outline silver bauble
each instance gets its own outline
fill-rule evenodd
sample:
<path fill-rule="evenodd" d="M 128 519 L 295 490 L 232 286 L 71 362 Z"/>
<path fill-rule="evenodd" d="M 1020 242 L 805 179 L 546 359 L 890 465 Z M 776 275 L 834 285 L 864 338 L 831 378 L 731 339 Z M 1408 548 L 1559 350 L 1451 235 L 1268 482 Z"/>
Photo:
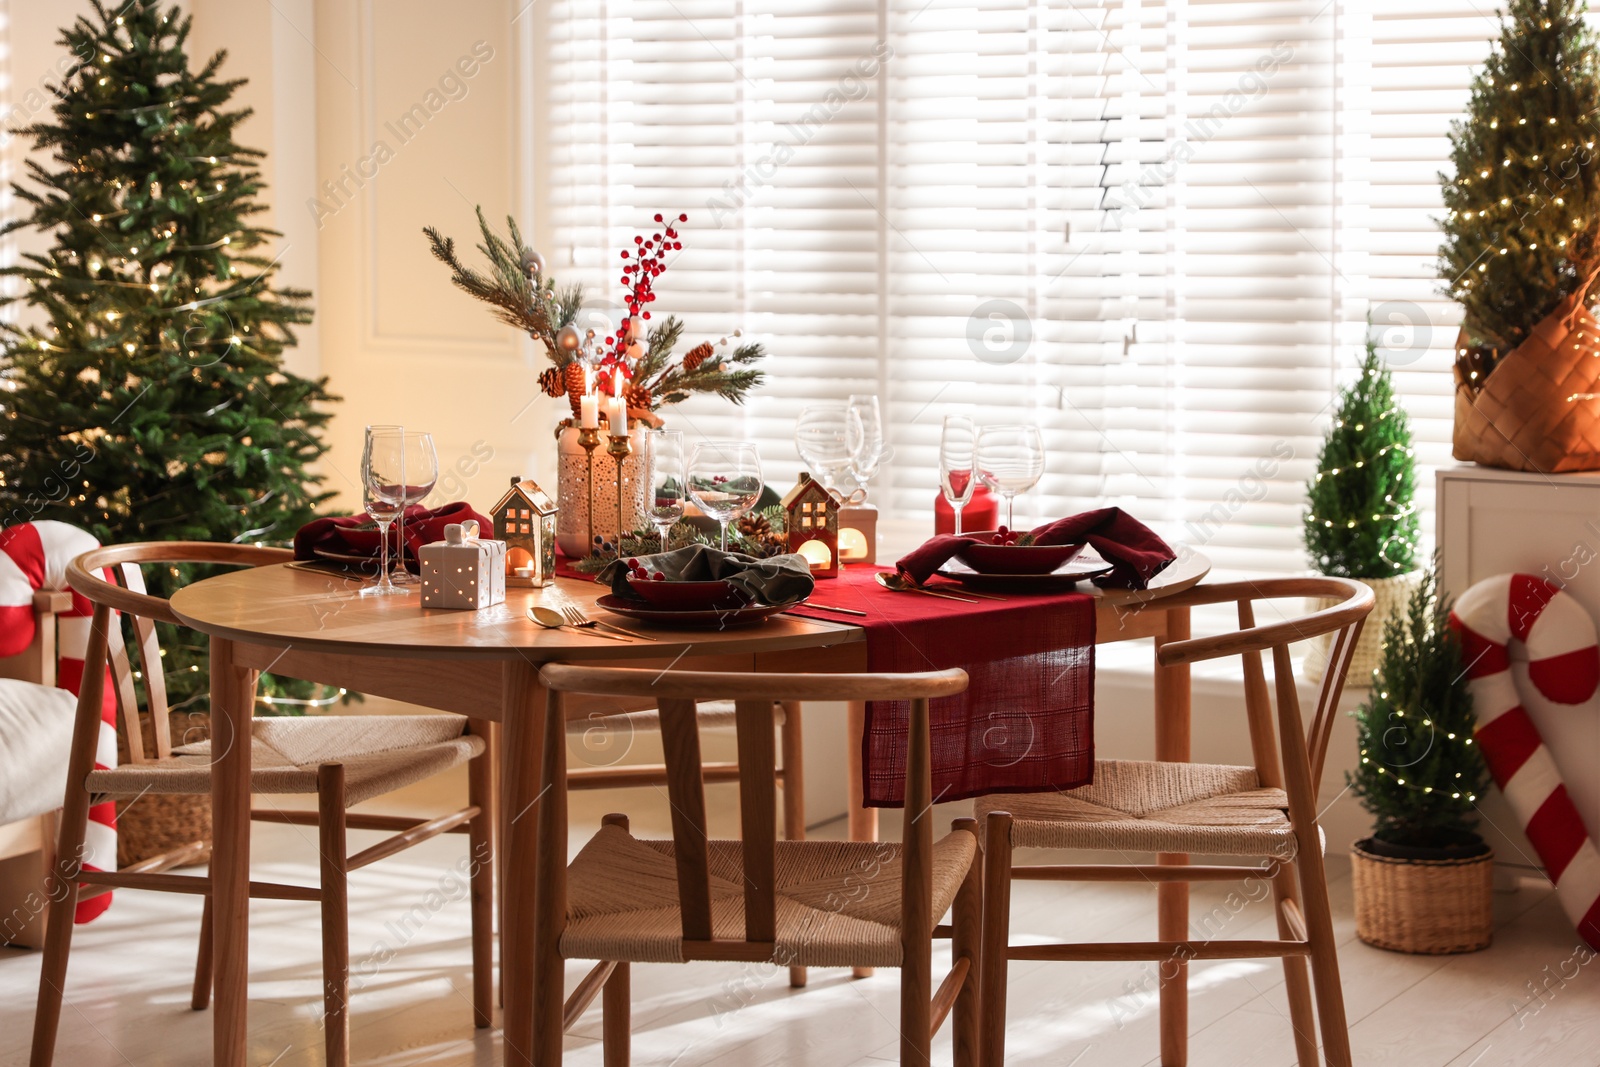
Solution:
<path fill-rule="evenodd" d="M 546 267 L 545 261 L 542 255 L 532 249 L 528 249 L 521 256 L 521 266 L 524 274 L 531 278 L 543 275 Z"/>

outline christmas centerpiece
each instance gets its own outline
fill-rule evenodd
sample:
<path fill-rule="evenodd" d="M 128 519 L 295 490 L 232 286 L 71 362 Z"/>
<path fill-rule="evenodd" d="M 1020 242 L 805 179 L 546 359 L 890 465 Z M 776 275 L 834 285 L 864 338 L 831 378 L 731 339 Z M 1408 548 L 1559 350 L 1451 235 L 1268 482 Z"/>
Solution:
<path fill-rule="evenodd" d="M 1402 612 L 1416 585 L 1415 563 L 1418 538 L 1418 517 L 1414 503 L 1415 459 L 1407 416 L 1397 403 L 1390 373 L 1370 336 L 1356 380 L 1341 391 L 1331 425 L 1318 456 L 1317 471 L 1307 488 L 1309 507 L 1304 519 L 1304 537 L 1312 567 L 1324 574 L 1357 579 L 1373 589 L 1376 602 L 1346 672 L 1354 685 L 1369 684 L 1388 620 Z M 1308 679 L 1318 680 L 1326 665 L 1329 638 L 1315 642 L 1304 666 Z"/>
<path fill-rule="evenodd" d="M 548 275 L 543 257 L 526 244 L 512 218 L 504 238 L 492 230 L 479 209 L 480 249 L 490 265 L 487 274 L 467 266 L 459 258 L 453 241 L 431 226 L 424 229 L 434 256 L 450 268 L 453 284 L 491 307 L 499 320 L 524 331 L 541 345 L 550 365 L 538 379 L 546 396 L 569 399 L 572 414 L 558 425 L 558 543 L 568 557 L 587 557 L 598 545 L 614 553 L 624 537 L 645 526 L 643 448 L 637 437 L 641 427 L 661 427 L 660 410 L 697 394 L 712 394 L 739 405 L 765 376 L 752 366 L 765 356 L 760 344 L 703 341 L 676 355 L 684 325 L 673 315 L 653 322 L 654 282 L 668 267 L 668 254 L 683 249 L 678 227 L 688 216 L 655 215 L 658 231 L 635 236 L 632 246 L 619 251 L 626 316 L 614 323 L 598 312 L 586 312 L 581 285 L 560 286 Z"/>
<path fill-rule="evenodd" d="M 1388 620 L 1381 663 L 1370 696 L 1355 712 L 1359 761 L 1346 783 L 1375 819 L 1374 833 L 1353 845 L 1353 870 L 1358 936 L 1367 943 L 1400 951 L 1431 954 L 1470 951 L 1488 946 L 1492 930 L 1490 901 L 1493 854 L 1474 830 L 1476 803 L 1487 785 L 1487 772 L 1474 740 L 1475 719 L 1461 642 L 1449 623 L 1450 605 L 1437 591 L 1434 572 L 1423 575 L 1402 616 Z"/>
<path fill-rule="evenodd" d="M 1454 456 L 1492 466 L 1547 472 L 1600 469 L 1600 331 L 1591 312 L 1595 276 L 1600 267 L 1600 126 L 1600 70 L 1594 33 L 1586 27 L 1582 0 L 1511 0 L 1503 16 L 1500 39 L 1473 85 L 1467 118 L 1451 128 L 1453 175 L 1442 175 L 1445 215 L 1439 265 L 1444 292 L 1462 305 L 1463 320 L 1455 351 L 1456 382 Z"/>

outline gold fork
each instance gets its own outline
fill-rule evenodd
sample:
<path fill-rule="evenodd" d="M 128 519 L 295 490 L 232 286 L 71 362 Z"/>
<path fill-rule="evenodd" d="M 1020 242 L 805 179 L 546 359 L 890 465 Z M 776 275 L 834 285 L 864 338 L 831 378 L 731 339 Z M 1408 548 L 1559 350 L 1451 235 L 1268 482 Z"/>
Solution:
<path fill-rule="evenodd" d="M 648 640 L 646 636 L 610 623 L 606 623 L 590 619 L 575 605 L 568 604 L 561 607 L 561 612 L 571 626 L 579 628 L 603 628 L 636 638 Z"/>

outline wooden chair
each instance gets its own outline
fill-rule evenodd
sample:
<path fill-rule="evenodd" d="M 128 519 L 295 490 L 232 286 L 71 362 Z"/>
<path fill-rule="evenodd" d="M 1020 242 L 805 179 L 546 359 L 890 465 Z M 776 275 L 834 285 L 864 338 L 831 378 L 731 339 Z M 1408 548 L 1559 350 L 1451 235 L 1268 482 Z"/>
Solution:
<path fill-rule="evenodd" d="M 71 740 L 73 699 L 67 691 L 57 688 L 56 615 L 71 608 L 71 594 L 64 591 L 41 589 L 33 595 L 34 636 L 27 649 L 0 659 L 0 774 L 6 788 L 0 789 L 0 943 L 36 948 L 43 944 L 43 932 L 50 904 L 45 889 L 54 860 L 61 773 L 48 774 L 52 760 L 41 755 L 46 752 L 64 752 Z M 12 730 L 28 733 L 28 738 L 10 736 Z"/>
<path fill-rule="evenodd" d="M 1094 784 L 1057 794 L 980 797 L 975 808 L 986 824 L 983 1004 L 984 1062 L 988 1067 L 1004 1064 L 1007 960 L 1146 960 L 1176 971 L 1189 960 L 1282 957 L 1300 1067 L 1315 1065 L 1318 1044 L 1305 962 L 1309 959 L 1327 1064 L 1349 1067 L 1351 1058 L 1317 817 L 1317 788 L 1350 654 L 1374 599 L 1371 589 L 1351 580 L 1318 577 L 1206 585 L 1155 602 L 1159 608 L 1237 602 L 1239 631 L 1167 643 L 1157 650 L 1163 667 L 1240 654 L 1244 669 L 1244 707 L 1253 756 L 1253 767 L 1129 761 L 1097 761 Z M 1011 880 L 1170 882 L 1224 881 L 1269 878 L 1277 912 L 1277 940 L 1166 940 L 1146 942 L 1008 945 Z M 1302 715 L 1288 648 L 1293 642 L 1334 633 L 1328 665 L 1309 724 Z M 1011 866 L 1015 847 L 1100 849 L 1161 854 L 1158 864 Z M 1312 597 L 1336 603 L 1303 617 L 1258 625 L 1255 601 Z M 1162 1063 L 1183 1064 L 1186 1054 L 1185 1013 L 1162 1011 Z M 1263 857 L 1265 865 L 1187 865 L 1190 854 Z M 1270 649 L 1276 698 L 1276 725 L 1261 655 Z"/>
<path fill-rule="evenodd" d="M 953 1009 L 957 1065 L 974 1065 L 978 1051 L 979 845 L 974 820 L 962 819 L 938 843 L 933 840 L 928 700 L 964 690 L 967 676 L 959 670 L 909 675 L 797 675 L 695 672 L 551 665 L 540 673 L 549 690 L 538 835 L 534 1061 L 552 1067 L 562 1059 L 563 1034 L 603 989 L 605 1062 L 613 1067 L 629 1061 L 629 967 L 633 962 L 744 961 L 787 965 L 900 967 L 902 974 L 900 1033 L 903 1064 L 927 1065 L 932 1036 Z M 901 844 L 776 840 L 771 705 L 775 700 L 910 700 L 905 833 Z M 646 841 L 631 836 L 625 816 L 612 815 L 568 867 L 565 727 L 568 693 L 652 698 L 660 709 L 673 825 L 672 840 Z M 735 700 L 742 835 L 739 841 L 708 840 L 696 700 Z M 931 941 L 936 935 L 953 938 L 955 963 L 935 993 L 931 978 Z M 563 962 L 567 957 L 600 961 L 564 1000 Z M 934 925 L 953 904 L 952 926 Z"/>
<path fill-rule="evenodd" d="M 347 874 L 442 833 L 465 833 L 469 839 L 475 1025 L 489 1027 L 494 1003 L 492 960 L 493 853 L 491 783 L 487 722 L 444 716 L 328 716 L 257 719 L 252 739 L 253 793 L 316 795 L 317 811 L 253 810 L 252 819 L 318 827 L 321 878 L 315 887 L 251 881 L 252 897 L 318 902 L 321 906 L 326 1060 L 330 1067 L 344 1067 L 349 1061 Z M 146 794 L 203 794 L 211 788 L 209 743 L 172 747 L 155 622 L 181 625 L 165 600 L 146 594 L 138 565 L 186 562 L 250 566 L 287 562 L 293 556 L 285 550 L 209 543 L 175 542 L 108 547 L 80 555 L 68 568 L 69 584 L 95 604 L 77 713 L 56 855 L 55 886 L 71 886 L 50 913 L 33 1038 L 31 1067 L 48 1067 L 53 1058 L 73 928 L 71 903 L 115 888 L 148 889 L 206 896 L 192 1002 L 197 1011 L 209 1004 L 212 971 L 210 878 L 203 876 L 163 873 L 204 853 L 204 843 L 196 842 L 116 872 L 85 871 L 77 860 L 91 804 L 108 799 L 131 799 Z M 469 806 L 432 819 L 350 814 L 347 807 L 466 762 L 469 768 Z M 106 665 L 110 663 L 131 760 L 112 770 L 94 770 Z M 147 754 L 130 664 L 112 611 L 130 615 L 152 729 L 154 756 Z M 393 830 L 393 835 L 351 856 L 345 843 L 347 829 Z M 106 567 L 121 575 L 122 586 L 99 577 Z"/>

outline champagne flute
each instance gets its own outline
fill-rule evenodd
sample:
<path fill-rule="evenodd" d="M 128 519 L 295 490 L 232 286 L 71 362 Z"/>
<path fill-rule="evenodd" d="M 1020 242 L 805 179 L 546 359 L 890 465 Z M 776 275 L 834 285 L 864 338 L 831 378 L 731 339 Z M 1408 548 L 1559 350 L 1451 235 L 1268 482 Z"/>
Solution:
<path fill-rule="evenodd" d="M 852 420 L 856 418 L 847 404 L 834 402 L 809 405 L 802 410 L 797 421 L 795 437 L 798 452 L 814 476 L 826 489 L 833 491 L 838 477 L 852 466 L 851 438 Z"/>
<path fill-rule="evenodd" d="M 861 487 L 861 499 L 865 500 L 867 484 L 877 472 L 882 461 L 888 457 L 890 451 L 886 444 L 883 424 L 878 396 L 869 394 L 852 394 L 846 403 L 853 416 L 846 425 L 850 438 L 851 474 Z"/>
<path fill-rule="evenodd" d="M 719 522 L 721 529 L 721 549 L 726 552 L 728 522 L 746 512 L 759 500 L 763 486 L 759 456 L 753 443 L 745 441 L 707 441 L 696 445 L 690 457 L 687 472 L 690 497 L 701 510 Z"/>
<path fill-rule="evenodd" d="M 378 583 L 362 590 L 361 596 L 407 594 L 409 590 L 396 585 L 390 577 L 388 529 L 404 508 L 403 499 L 395 490 L 402 480 L 403 448 L 403 432 L 396 428 L 368 427 L 362 461 L 362 481 L 365 512 L 378 524 L 380 535 L 380 571 Z"/>
<path fill-rule="evenodd" d="M 650 506 L 647 514 L 660 533 L 662 553 L 669 550 L 668 536 L 670 529 L 683 517 L 685 490 L 683 435 L 681 431 L 669 430 L 652 430 L 646 436 L 650 478 Z"/>
<path fill-rule="evenodd" d="M 1007 513 L 1007 529 L 1014 529 L 1014 496 L 1033 488 L 1041 478 L 1044 470 L 1044 453 L 1042 435 L 1036 425 L 1002 425 L 984 428 L 979 434 L 977 446 L 977 460 L 981 478 L 989 488 L 999 491 L 1005 497 Z"/>
<path fill-rule="evenodd" d="M 963 533 L 962 520 L 963 509 L 970 502 L 975 491 L 977 470 L 976 431 L 972 418 L 961 415 L 944 416 L 939 449 L 939 468 L 941 491 L 954 512 L 954 533 L 959 536 Z"/>
<path fill-rule="evenodd" d="M 422 503 L 436 486 L 439 474 L 438 459 L 431 433 L 406 431 L 402 429 L 402 475 L 398 494 L 403 502 L 398 535 L 400 559 L 400 573 L 394 580 L 397 585 L 421 585 L 421 577 L 411 574 L 405 565 L 407 544 L 405 533 L 405 508 Z"/>

